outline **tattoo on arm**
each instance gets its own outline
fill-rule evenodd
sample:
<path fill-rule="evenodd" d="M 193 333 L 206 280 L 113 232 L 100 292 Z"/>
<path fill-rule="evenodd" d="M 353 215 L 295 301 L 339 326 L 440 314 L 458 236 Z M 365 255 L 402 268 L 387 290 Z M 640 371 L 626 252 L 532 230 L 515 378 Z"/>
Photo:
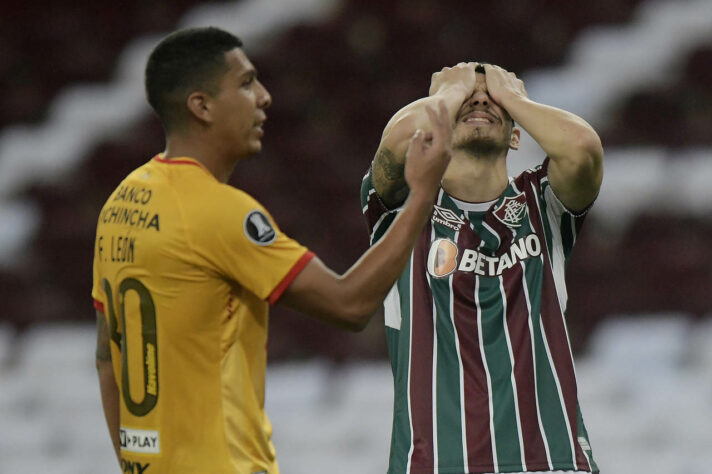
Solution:
<path fill-rule="evenodd" d="M 111 362 L 111 353 L 109 332 L 104 315 L 102 314 L 97 314 L 97 335 L 96 358 L 97 361 L 107 362 Z"/>
<path fill-rule="evenodd" d="M 394 154 L 386 148 L 380 148 L 377 153 L 374 159 L 372 177 L 374 187 L 383 202 L 390 208 L 396 207 L 404 201 L 408 194 L 408 187 L 405 180 L 404 171 L 405 167 L 404 162 L 398 160 Z"/>

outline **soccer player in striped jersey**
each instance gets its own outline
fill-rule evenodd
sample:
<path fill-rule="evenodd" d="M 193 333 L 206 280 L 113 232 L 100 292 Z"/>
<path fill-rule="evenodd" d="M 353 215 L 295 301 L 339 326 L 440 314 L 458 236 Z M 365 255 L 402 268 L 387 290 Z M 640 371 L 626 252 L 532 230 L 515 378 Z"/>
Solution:
<path fill-rule="evenodd" d="M 584 120 L 570 113 L 529 99 L 521 79 L 500 67 L 488 64 L 462 63 L 433 75 L 428 97 L 415 101 L 397 112 L 386 126 L 375 158 L 363 182 L 361 198 L 373 245 L 378 243 L 400 212 L 410 190 L 402 174 L 407 140 L 416 128 L 427 128 L 425 107 L 441 100 L 447 104 L 453 129 L 451 161 L 445 173 L 431 220 L 419 237 L 406 268 L 384 302 L 388 348 L 394 376 L 394 406 L 389 473 L 598 472 L 578 402 L 574 365 L 566 328 L 567 293 L 563 273 L 586 214 L 597 195 L 602 179 L 602 145 L 595 131 Z M 547 155 L 542 164 L 515 177 L 507 177 L 506 158 L 509 149 L 518 149 L 520 134 L 514 121 L 535 139 Z"/>
<path fill-rule="evenodd" d="M 104 413 L 122 472 L 138 474 L 278 474 L 269 421 L 264 412 L 264 402 L 268 303 L 282 304 L 317 318 L 350 328 L 362 328 L 384 299 L 405 264 L 422 226 L 427 222 L 449 157 L 451 127 L 445 103 L 428 110 L 428 135 L 416 131 L 410 140 L 405 174 L 412 193 L 388 233 L 342 276 L 333 273 L 312 253 L 280 231 L 267 211 L 252 197 L 226 183 L 236 164 L 260 151 L 266 112 L 271 100 L 235 35 L 213 28 L 183 30 L 165 38 L 152 52 L 146 70 L 147 97 L 162 121 L 166 134 L 166 150 L 127 176 L 109 198 L 99 216 L 95 249 L 93 297 L 97 311 L 97 365 Z"/>

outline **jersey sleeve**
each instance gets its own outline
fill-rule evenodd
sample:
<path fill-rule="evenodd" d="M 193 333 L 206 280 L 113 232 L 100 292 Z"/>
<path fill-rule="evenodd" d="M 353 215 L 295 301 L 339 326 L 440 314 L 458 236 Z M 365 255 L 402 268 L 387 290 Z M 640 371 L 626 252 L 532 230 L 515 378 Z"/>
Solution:
<path fill-rule="evenodd" d="M 372 169 L 370 168 L 362 180 L 361 191 L 361 201 L 362 211 L 366 220 L 370 244 L 372 245 L 382 237 L 395 219 L 398 213 L 403 208 L 390 209 L 384 204 L 374 188 L 372 180 Z"/>
<path fill-rule="evenodd" d="M 548 175 L 550 159 L 547 157 L 542 164 L 533 170 L 533 177 L 535 177 L 539 191 L 539 199 L 546 221 L 547 227 L 554 240 L 560 242 L 565 259 L 568 260 L 569 257 L 587 214 L 593 205 L 592 202 L 585 210 L 578 212 L 574 212 L 568 209 L 556 195 L 550 184 Z"/>
<path fill-rule="evenodd" d="M 260 298 L 274 303 L 315 255 L 305 247 L 287 236 L 280 230 L 267 210 L 253 198 L 237 189 L 225 186 L 229 190 L 224 190 L 219 197 L 221 204 L 194 214 L 188 221 L 190 240 L 195 254 L 202 264 L 212 268 L 220 274 L 235 281 Z"/>

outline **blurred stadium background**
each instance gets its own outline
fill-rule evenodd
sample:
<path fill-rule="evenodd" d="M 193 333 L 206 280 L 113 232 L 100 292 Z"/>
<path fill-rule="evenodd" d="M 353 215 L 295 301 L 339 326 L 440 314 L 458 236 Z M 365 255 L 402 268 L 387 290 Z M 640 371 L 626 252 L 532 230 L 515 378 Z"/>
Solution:
<path fill-rule="evenodd" d="M 431 73 L 463 60 L 482 60 L 500 64 L 523 78 L 531 98 L 579 113 L 597 128 L 606 147 L 605 183 L 569 266 L 569 328 L 577 361 L 582 405 L 598 462 L 606 474 L 653 473 L 698 474 L 712 470 L 712 150 L 712 0 L 600 0 L 592 3 L 561 0 L 248 0 L 208 3 L 191 0 L 43 2 L 8 0 L 0 13 L 0 230 L 0 473 L 118 473 L 104 426 L 94 368 L 94 330 L 90 291 L 94 228 L 100 206 L 122 177 L 163 149 L 160 126 L 143 101 L 142 73 L 147 54 L 160 37 L 178 27 L 216 25 L 240 35 L 272 96 L 263 154 L 239 166 L 231 182 L 262 200 L 286 232 L 306 244 L 333 268 L 343 272 L 367 248 L 367 237 L 358 199 L 359 186 L 388 118 L 404 104 L 427 93 Z M 271 318 L 267 396 L 282 471 L 289 473 L 384 473 L 390 437 L 392 390 L 381 318 L 376 317 L 363 334 L 342 333 L 276 307 Z M 509 159 L 512 174 L 542 160 L 542 153 L 530 139 Z"/>

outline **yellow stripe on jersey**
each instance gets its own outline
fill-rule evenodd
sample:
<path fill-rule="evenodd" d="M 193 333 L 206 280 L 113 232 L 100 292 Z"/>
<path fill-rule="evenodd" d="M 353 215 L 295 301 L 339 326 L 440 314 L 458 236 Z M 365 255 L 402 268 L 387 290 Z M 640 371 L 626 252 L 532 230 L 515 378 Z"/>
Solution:
<path fill-rule="evenodd" d="M 121 446 L 122 468 L 126 472 L 206 474 L 267 472 L 278 473 L 269 420 L 264 411 L 264 388 L 269 301 L 274 302 L 314 255 L 280 231 L 267 211 L 248 194 L 216 180 L 197 160 L 186 158 L 167 160 L 157 157 L 130 174 L 109 197 L 100 214 L 95 245 L 93 295 L 96 307 L 104 310 L 112 336 L 112 360 L 121 398 Z"/>

